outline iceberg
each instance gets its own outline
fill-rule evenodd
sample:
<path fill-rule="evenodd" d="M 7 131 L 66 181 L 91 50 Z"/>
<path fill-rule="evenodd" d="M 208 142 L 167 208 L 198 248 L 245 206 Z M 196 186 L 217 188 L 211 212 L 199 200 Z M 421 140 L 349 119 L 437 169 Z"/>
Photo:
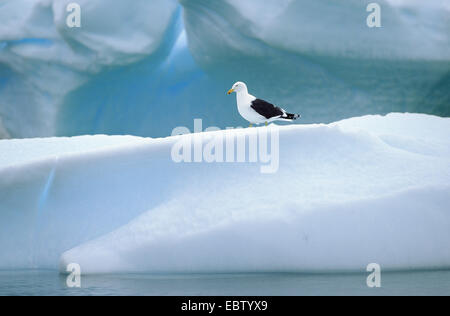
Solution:
<path fill-rule="evenodd" d="M 0 268 L 59 268 L 63 273 L 68 263 L 79 263 L 83 273 L 152 272 L 218 272 L 361 271 L 371 262 L 379 263 L 385 269 L 450 268 L 450 214 L 448 209 L 450 193 L 450 119 L 420 114 L 393 114 L 385 116 L 364 116 L 327 124 L 279 126 L 279 171 L 271 174 L 260 173 L 260 163 L 176 163 L 171 156 L 173 146 L 182 139 L 200 138 L 207 142 L 216 135 L 247 138 L 266 128 L 223 130 L 163 138 L 145 138 L 126 136 L 98 136 L 0 141 Z"/>
<path fill-rule="evenodd" d="M 230 85 L 238 80 L 247 82 L 254 94 L 301 114 L 305 123 L 329 123 L 355 116 L 396 112 L 418 112 L 444 116 L 450 116 L 450 39 L 448 35 L 450 10 L 448 4 L 438 0 L 420 1 L 380 0 L 382 28 L 369 28 L 366 24 L 368 1 L 347 0 L 335 1 L 278 0 L 258 1 L 219 0 L 215 1 L 191 0 L 141 0 L 128 3 L 80 0 L 82 25 L 81 29 L 65 27 L 67 0 L 4 0 L 0 9 L 0 100 L 1 138 L 72 136 L 90 134 L 131 135 L 161 137 L 169 135 L 173 126 L 186 126 L 195 117 L 200 117 L 211 127 L 245 124 L 233 109 L 235 104 L 224 94 Z"/>
<path fill-rule="evenodd" d="M 427 60 L 448 61 L 450 57 L 450 40 L 448 33 L 450 7 L 441 0 L 419 1 L 385 0 L 377 1 L 381 11 L 381 29 L 367 27 L 366 20 L 370 12 L 366 9 L 371 1 L 335 1 L 281 0 L 270 0 L 262 2 L 257 0 L 242 1 L 236 0 L 222 0 L 214 2 L 199 0 L 181 0 L 184 10 L 184 15 L 193 55 L 204 64 L 210 63 L 214 65 L 221 58 L 229 59 L 240 55 L 265 56 L 278 52 L 291 52 L 312 57 L 328 56 L 336 59 L 345 58 L 372 60 L 378 59 L 387 60 Z"/>
<path fill-rule="evenodd" d="M 61 108 L 65 104 L 67 95 L 99 75 L 117 68 L 133 65 L 143 60 L 151 61 L 153 66 L 161 62 L 171 49 L 180 31 L 178 20 L 179 8 L 175 0 L 133 1 L 133 4 L 117 1 L 95 1 L 81 0 L 75 2 L 81 6 L 81 28 L 71 28 L 66 25 L 67 6 L 74 1 L 66 0 L 5 0 L 0 7 L 0 18 L 2 22 L 0 29 L 0 116 L 3 120 L 4 128 L 14 138 L 57 136 Z M 78 116 L 81 116 L 83 100 L 80 99 Z"/>
<path fill-rule="evenodd" d="M 381 8 L 381 28 L 369 28 L 365 22 L 369 13 L 365 9 L 371 1 L 331 1 L 281 0 L 257 1 L 222 0 L 211 2 L 199 0 L 182 0 L 184 21 L 190 50 L 196 62 L 218 82 L 228 81 L 230 85 L 238 79 L 249 84 L 254 93 L 301 114 L 305 123 L 332 122 L 346 118 L 368 114 L 386 114 L 390 112 L 421 112 L 444 116 L 450 116 L 450 75 L 450 38 L 447 31 L 450 26 L 450 8 L 442 1 L 399 1 L 391 0 L 377 1 Z"/>

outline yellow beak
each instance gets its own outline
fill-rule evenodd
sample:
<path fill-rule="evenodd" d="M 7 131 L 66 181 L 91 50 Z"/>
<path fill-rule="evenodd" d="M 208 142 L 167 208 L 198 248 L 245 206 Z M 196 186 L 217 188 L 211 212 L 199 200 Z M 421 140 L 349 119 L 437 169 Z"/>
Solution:
<path fill-rule="evenodd" d="M 229 95 L 235 91 L 234 89 L 230 89 L 227 93 Z"/>

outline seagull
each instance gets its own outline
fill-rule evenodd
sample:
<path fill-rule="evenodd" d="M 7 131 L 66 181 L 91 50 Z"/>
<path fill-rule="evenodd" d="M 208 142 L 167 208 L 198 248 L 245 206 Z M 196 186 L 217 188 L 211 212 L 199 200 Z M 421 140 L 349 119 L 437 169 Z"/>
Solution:
<path fill-rule="evenodd" d="M 242 82 L 236 82 L 228 92 L 228 95 L 236 91 L 238 112 L 245 120 L 249 121 L 251 127 L 255 124 L 259 125 L 263 123 L 267 126 L 269 122 L 280 120 L 285 121 L 293 121 L 301 117 L 300 115 L 287 113 L 285 110 L 261 99 L 259 99 L 248 93 L 247 85 Z"/>

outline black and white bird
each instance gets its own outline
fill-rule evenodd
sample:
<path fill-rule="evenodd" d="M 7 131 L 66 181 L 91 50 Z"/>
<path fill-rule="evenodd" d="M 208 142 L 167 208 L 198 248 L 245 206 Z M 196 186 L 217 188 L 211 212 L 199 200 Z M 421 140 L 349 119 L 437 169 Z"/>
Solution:
<path fill-rule="evenodd" d="M 249 94 L 246 84 L 242 82 L 236 82 L 228 92 L 230 94 L 236 91 L 237 99 L 237 105 L 239 114 L 246 120 L 250 122 L 250 128 L 255 124 L 260 124 L 265 123 L 266 125 L 270 122 L 279 120 L 286 121 L 292 121 L 300 118 L 300 115 L 288 113 L 283 109 L 261 99 L 256 98 L 255 96 Z"/>

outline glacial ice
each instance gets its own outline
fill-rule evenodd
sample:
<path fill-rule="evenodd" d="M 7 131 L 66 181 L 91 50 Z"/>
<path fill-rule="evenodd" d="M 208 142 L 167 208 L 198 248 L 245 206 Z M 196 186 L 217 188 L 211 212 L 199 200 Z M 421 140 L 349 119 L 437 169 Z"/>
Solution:
<path fill-rule="evenodd" d="M 82 7 L 82 28 L 70 28 L 66 26 L 66 6 L 73 1 L 67 0 L 4 0 L 0 7 L 0 18 L 3 22 L 0 26 L 0 114 L 5 128 L 12 137 L 18 138 L 25 137 L 54 136 L 58 134 L 58 125 L 60 107 L 64 104 L 67 94 L 93 79 L 97 75 L 118 67 L 125 67 L 146 59 L 156 63 L 160 62 L 171 48 L 179 32 L 178 18 L 179 8 L 175 0 L 137 0 L 131 3 L 120 1 L 96 1 L 80 0 L 76 2 Z"/>
<path fill-rule="evenodd" d="M 70 0 L 4 0 L 0 9 L 0 113 L 3 127 L 0 137 L 70 136 L 88 134 L 130 134 L 142 136 L 168 136 L 173 126 L 188 125 L 194 117 L 200 117 L 210 126 L 227 127 L 232 121 L 234 125 L 245 124 L 234 110 L 234 102 L 223 93 L 238 79 L 247 82 L 254 94 L 302 114 L 305 122 L 311 123 L 336 121 L 345 118 L 367 114 L 383 114 L 391 112 L 421 112 L 444 116 L 450 115 L 450 36 L 450 10 L 445 1 L 410 1 L 390 0 L 378 1 L 382 9 L 382 29 L 366 27 L 366 6 L 370 1 L 344 0 L 340 1 L 268 0 L 262 6 L 259 0 L 238 1 L 166 0 L 122 2 L 118 1 L 80 1 L 82 12 L 82 29 L 69 29 L 64 26 L 65 6 Z"/>
<path fill-rule="evenodd" d="M 348 58 L 370 60 L 378 59 L 389 60 L 441 60 L 448 61 L 450 57 L 450 39 L 448 32 L 450 25 L 450 7 L 440 0 L 422 1 L 418 0 L 410 1 L 386 0 L 377 1 L 381 8 L 382 26 L 379 30 L 370 28 L 366 26 L 367 6 L 371 1 L 350 0 L 346 1 L 270 0 L 262 2 L 258 0 L 222 0 L 214 2 L 199 0 L 180 0 L 184 7 L 185 22 L 194 56 L 203 63 L 214 63 L 221 58 L 231 58 L 233 54 L 244 55 L 269 55 L 271 50 L 294 52 L 305 56 L 327 56 L 337 58 Z"/>
<path fill-rule="evenodd" d="M 330 124 L 280 126 L 280 170 L 274 174 L 261 174 L 259 163 L 174 163 L 171 158 L 171 148 L 181 137 L 154 139 L 100 136 L 0 141 L 0 153 L 9 152 L 0 157 L 0 268 L 64 268 L 67 263 L 79 263 L 83 273 L 133 272 L 321 271 L 362 270 L 371 262 L 380 263 L 384 269 L 438 268 L 450 267 L 450 215 L 448 206 L 450 194 L 450 119 L 418 114 L 390 114 L 386 116 L 368 116 L 350 119 Z M 247 137 L 259 129 L 236 129 L 196 134 L 204 138 L 224 134 Z"/>
<path fill-rule="evenodd" d="M 301 114 L 306 122 L 331 122 L 345 118 L 367 114 L 383 114 L 391 112 L 423 112 L 443 116 L 450 116 L 450 37 L 448 31 L 450 27 L 450 8 L 441 0 L 426 1 L 376 1 L 381 5 L 382 28 L 369 28 L 366 24 L 368 1 L 353 0 L 349 1 L 270 0 L 262 2 L 257 0 L 242 1 L 236 0 L 207 1 L 197 0 L 182 0 L 184 21 L 190 50 L 197 63 L 219 82 L 225 81 L 234 82 L 236 78 L 247 83 L 255 95 L 272 101 Z"/>

